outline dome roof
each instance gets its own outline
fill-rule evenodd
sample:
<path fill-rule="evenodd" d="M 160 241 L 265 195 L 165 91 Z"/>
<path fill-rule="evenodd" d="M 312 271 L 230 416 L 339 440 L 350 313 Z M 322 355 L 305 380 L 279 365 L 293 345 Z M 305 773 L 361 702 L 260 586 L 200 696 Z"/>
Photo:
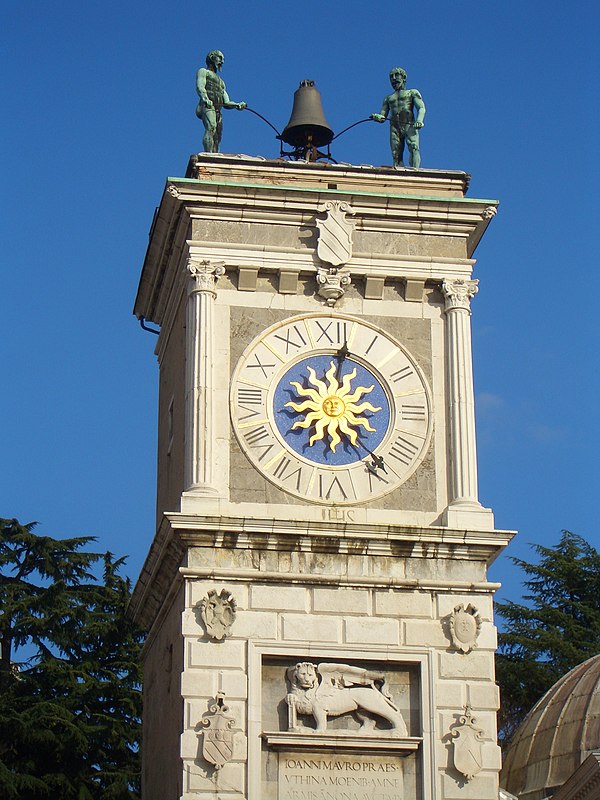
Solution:
<path fill-rule="evenodd" d="M 600 749 L 600 655 L 596 655 L 573 669 L 559 680 L 537 703 L 517 731 L 507 753 L 500 780 L 503 787 L 523 800 L 541 800 L 549 796 L 569 778 L 592 751 Z"/>

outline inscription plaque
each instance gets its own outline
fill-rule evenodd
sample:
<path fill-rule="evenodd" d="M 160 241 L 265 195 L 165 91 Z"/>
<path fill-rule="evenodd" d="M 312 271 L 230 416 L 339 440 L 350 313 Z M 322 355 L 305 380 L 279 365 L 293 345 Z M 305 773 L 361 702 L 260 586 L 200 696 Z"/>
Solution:
<path fill-rule="evenodd" d="M 404 795 L 403 763 L 401 758 L 375 754 L 366 756 L 344 755 L 307 754 L 299 753 L 283 753 L 279 754 L 278 800 L 339 800 L 347 798 L 354 800 L 403 800 Z"/>

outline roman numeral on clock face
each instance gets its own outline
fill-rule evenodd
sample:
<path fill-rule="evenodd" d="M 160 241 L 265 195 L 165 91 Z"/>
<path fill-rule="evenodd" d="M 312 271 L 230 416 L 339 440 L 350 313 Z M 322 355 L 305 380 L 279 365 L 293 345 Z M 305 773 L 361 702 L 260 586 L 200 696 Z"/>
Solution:
<path fill-rule="evenodd" d="M 253 362 L 247 364 L 247 369 L 260 369 L 264 377 L 268 378 L 267 370 L 275 368 L 275 364 L 261 362 L 259 358 L 257 353 L 253 353 Z"/>
<path fill-rule="evenodd" d="M 345 321 L 336 320 L 323 321 L 315 319 L 316 330 L 315 333 L 316 343 L 321 345 L 325 343 L 333 345 L 341 345 L 347 342 L 348 337 L 349 323 Z"/>
<path fill-rule="evenodd" d="M 261 389 L 239 386 L 237 390 L 238 420 L 244 422 L 255 416 L 264 416 L 263 407 L 263 393 Z"/>
<path fill-rule="evenodd" d="M 271 433 L 265 425 L 260 425 L 245 433 L 243 437 L 249 447 L 260 451 L 260 455 L 257 456 L 257 461 L 262 462 L 271 451 L 275 448 L 276 444 Z"/>
<path fill-rule="evenodd" d="M 349 480 L 342 480 L 342 476 L 320 473 L 319 472 L 317 480 L 317 491 L 318 495 L 321 499 L 334 501 L 346 501 L 355 495 L 351 484 Z"/>
<path fill-rule="evenodd" d="M 257 388 L 243 387 L 239 385 L 237 392 L 237 397 L 238 403 L 248 405 L 260 405 L 262 402 L 262 390 Z"/>
<path fill-rule="evenodd" d="M 297 325 L 294 325 L 285 332 L 286 335 L 274 334 L 274 338 L 282 341 L 285 345 L 285 354 L 288 355 L 290 351 L 290 346 L 298 350 L 307 345 L 307 342 L 302 333 Z"/>
<path fill-rule="evenodd" d="M 408 377 L 414 373 L 413 369 L 409 366 L 406 366 L 390 374 L 390 377 L 393 382 L 396 383 Z"/>
<path fill-rule="evenodd" d="M 424 421 L 426 417 L 425 405 L 417 403 L 403 403 L 401 406 L 401 411 L 402 419 L 407 420 L 411 420 Z"/>
<path fill-rule="evenodd" d="M 287 482 L 297 490 L 295 491 L 300 491 L 300 487 L 303 467 L 298 466 L 294 469 L 290 469 L 290 465 L 295 466 L 289 457 L 283 456 L 276 466 L 273 472 L 273 476 L 284 482 Z"/>
<path fill-rule="evenodd" d="M 394 441 L 387 456 L 395 459 L 404 465 L 408 466 L 419 450 L 419 447 L 414 444 L 403 436 L 399 435 Z"/>

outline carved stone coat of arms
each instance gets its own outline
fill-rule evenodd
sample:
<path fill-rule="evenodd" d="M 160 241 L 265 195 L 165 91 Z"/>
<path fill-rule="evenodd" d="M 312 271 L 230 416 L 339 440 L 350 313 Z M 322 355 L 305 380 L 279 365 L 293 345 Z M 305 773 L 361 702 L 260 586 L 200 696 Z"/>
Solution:
<path fill-rule="evenodd" d="M 319 232 L 317 251 L 318 258 L 323 261 L 337 267 L 348 262 L 352 254 L 352 241 L 353 223 L 347 219 L 347 213 L 352 213 L 347 203 L 336 201 L 329 201 L 320 207 L 319 211 L 326 211 L 325 219 L 315 221 Z"/>

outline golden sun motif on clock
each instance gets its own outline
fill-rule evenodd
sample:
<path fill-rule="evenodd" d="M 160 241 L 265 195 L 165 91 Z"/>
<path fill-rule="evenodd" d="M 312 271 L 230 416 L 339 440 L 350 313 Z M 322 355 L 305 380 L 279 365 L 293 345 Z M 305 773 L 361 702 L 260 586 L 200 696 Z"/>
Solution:
<path fill-rule="evenodd" d="M 342 440 L 338 432 L 348 436 L 353 445 L 357 444 L 358 432 L 349 426 L 361 426 L 370 433 L 375 431 L 366 418 L 356 416 L 365 411 L 378 412 L 382 407 L 375 407 L 368 401 L 357 403 L 364 395 L 372 392 L 374 385 L 368 387 L 358 386 L 352 391 L 351 383 L 356 377 L 356 369 L 342 377 L 341 384 L 336 376 L 339 367 L 332 361 L 329 368 L 325 374 L 326 382 L 318 378 L 314 369 L 308 365 L 308 381 L 314 388 L 308 386 L 304 387 L 294 380 L 290 382 L 299 397 L 306 398 L 302 403 L 288 402 L 284 406 L 292 408 L 297 412 L 308 412 L 303 420 L 299 420 L 294 423 L 292 430 L 299 428 L 310 428 L 314 423 L 315 429 L 309 440 L 309 447 L 327 435 L 329 439 L 329 448 L 333 453 Z"/>

